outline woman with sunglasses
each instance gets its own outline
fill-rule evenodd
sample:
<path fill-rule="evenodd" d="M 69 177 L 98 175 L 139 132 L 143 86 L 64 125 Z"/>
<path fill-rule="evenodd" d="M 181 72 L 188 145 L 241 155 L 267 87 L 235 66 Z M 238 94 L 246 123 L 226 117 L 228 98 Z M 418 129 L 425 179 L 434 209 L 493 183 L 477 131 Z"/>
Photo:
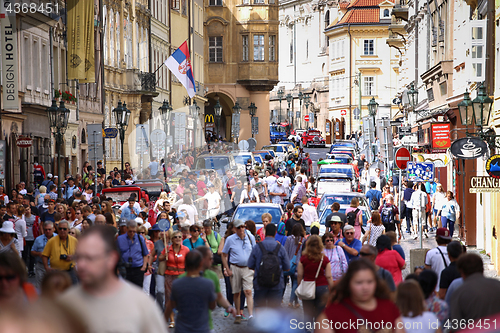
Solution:
<path fill-rule="evenodd" d="M 149 264 L 151 261 L 151 253 L 153 252 L 154 248 L 154 243 L 146 237 L 147 232 L 147 228 L 143 225 L 142 225 L 138 227 L 137 226 L 137 231 L 138 235 L 143 237 L 145 241 L 149 254 L 147 260 Z M 143 290 L 146 295 L 150 295 L 150 291 L 152 274 L 150 269 L 146 269 L 146 271 L 144 275 L 143 284 Z M 149 267 L 151 267 L 150 264 Z"/>
<path fill-rule="evenodd" d="M 324 252 L 330 261 L 332 276 L 334 283 L 338 281 L 343 275 L 347 270 L 348 264 L 344 252 L 340 246 L 336 246 L 334 237 L 332 233 L 327 232 L 322 236 L 322 240 L 325 247 Z"/>
<path fill-rule="evenodd" d="M 202 229 L 197 225 L 192 225 L 189 227 L 189 231 L 191 236 L 192 237 L 184 239 L 183 244 L 185 246 L 191 250 L 192 250 L 200 246 L 209 246 L 206 240 L 199 236 L 201 235 Z"/>
<path fill-rule="evenodd" d="M 162 251 L 159 260 L 166 260 L 165 281 L 165 299 L 170 301 L 172 286 L 173 282 L 185 271 L 185 257 L 189 252 L 189 248 L 188 248 L 182 244 L 182 232 L 176 231 L 171 234 L 172 244 Z M 175 328 L 174 317 L 173 311 L 170 316 L 170 323 L 169 328 Z"/>
<path fill-rule="evenodd" d="M 73 227 L 78 228 L 81 232 L 82 228 L 83 216 L 82 212 L 80 208 L 77 208 L 75 211 L 75 219 L 71 224 L 70 226 Z"/>
<path fill-rule="evenodd" d="M 74 227 L 72 229 L 71 227 L 68 233 L 69 235 L 74 237 L 77 238 L 80 236 L 81 232 L 80 230 Z"/>
<path fill-rule="evenodd" d="M 18 241 L 16 237 L 16 231 L 14 230 L 14 226 L 13 222 L 9 221 L 4 221 L 0 230 L 0 253 L 8 252 L 12 252 L 19 256 L 19 251 L 17 250 L 18 246 Z"/>
<path fill-rule="evenodd" d="M 388 332 L 401 333 L 405 332 L 399 310 L 396 306 L 390 299 L 390 293 L 385 283 L 377 277 L 376 268 L 368 259 L 359 259 L 351 262 L 344 277 L 337 283 L 330 295 L 325 310 L 317 319 L 318 322 L 326 321 L 335 324 L 329 325 L 319 325 L 322 326 L 314 331 L 317 333 L 327 333 L 334 332 L 338 333 L 365 332 L 370 332 L 372 327 L 380 328 L 379 332 Z M 361 318 L 365 319 L 354 327 L 350 323 L 359 323 Z M 367 322 L 372 324 L 367 327 L 362 323 Z"/>
<path fill-rule="evenodd" d="M 68 207 L 66 210 L 65 216 L 64 219 L 71 222 L 75 221 L 76 217 L 75 211 L 72 207 Z"/>

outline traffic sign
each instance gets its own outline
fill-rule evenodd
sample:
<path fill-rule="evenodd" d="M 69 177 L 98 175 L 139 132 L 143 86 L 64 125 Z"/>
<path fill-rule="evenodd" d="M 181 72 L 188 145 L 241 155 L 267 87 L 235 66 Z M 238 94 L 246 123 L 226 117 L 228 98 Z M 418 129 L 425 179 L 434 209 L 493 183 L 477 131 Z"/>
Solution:
<path fill-rule="evenodd" d="M 406 135 L 401 139 L 401 143 L 404 145 L 410 145 L 414 146 L 418 145 L 418 139 L 416 135 Z"/>
<path fill-rule="evenodd" d="M 403 170 L 407 168 L 407 164 L 410 160 L 411 159 L 411 155 L 408 149 L 403 147 L 397 150 L 395 156 L 395 162 L 398 168 Z"/>
<path fill-rule="evenodd" d="M 148 154 L 149 152 L 149 140 L 148 136 L 149 132 L 149 125 L 147 124 L 137 124 L 135 134 L 136 132 L 136 154 Z"/>
<path fill-rule="evenodd" d="M 409 181 L 416 182 L 421 182 L 432 181 L 434 178 L 434 163 L 408 162 L 407 167 L 407 177 Z"/>
<path fill-rule="evenodd" d="M 411 134 L 411 127 L 409 126 L 402 126 L 398 128 L 398 133 L 401 135 L 406 135 Z"/>
<path fill-rule="evenodd" d="M 309 115 L 305 115 L 304 117 L 304 121 L 309 122 L 310 118 Z"/>
<path fill-rule="evenodd" d="M 166 135 L 164 131 L 160 129 L 157 129 L 152 132 L 150 136 L 151 138 L 152 152 L 153 156 L 159 159 L 163 158 L 165 155 L 165 145 Z"/>
<path fill-rule="evenodd" d="M 343 116 L 346 116 L 347 114 L 347 110 L 346 109 L 342 109 L 340 113 L 342 117 Z"/>

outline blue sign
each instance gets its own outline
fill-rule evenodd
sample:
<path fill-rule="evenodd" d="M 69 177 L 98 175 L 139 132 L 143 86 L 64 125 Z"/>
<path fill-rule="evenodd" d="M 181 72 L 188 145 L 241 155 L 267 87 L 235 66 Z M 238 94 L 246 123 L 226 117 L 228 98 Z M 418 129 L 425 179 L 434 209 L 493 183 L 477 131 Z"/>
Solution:
<path fill-rule="evenodd" d="M 158 221 L 158 226 L 161 231 L 168 231 L 170 227 L 170 222 L 166 219 L 162 219 Z"/>
<path fill-rule="evenodd" d="M 118 133 L 118 129 L 116 128 L 108 128 L 104 129 L 104 137 L 107 138 L 116 138 Z"/>
<path fill-rule="evenodd" d="M 415 162 L 407 162 L 407 176 L 409 181 L 416 182 L 425 182 L 434 180 L 434 175 L 435 171 L 433 163 Z"/>

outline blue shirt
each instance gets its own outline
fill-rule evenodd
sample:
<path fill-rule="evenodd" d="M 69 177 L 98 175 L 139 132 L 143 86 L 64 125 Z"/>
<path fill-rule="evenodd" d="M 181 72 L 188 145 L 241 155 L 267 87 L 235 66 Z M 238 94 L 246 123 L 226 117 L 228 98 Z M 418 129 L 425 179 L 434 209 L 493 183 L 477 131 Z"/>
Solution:
<path fill-rule="evenodd" d="M 137 217 L 138 217 L 140 210 L 136 208 L 135 207 L 131 209 L 130 206 L 128 206 L 123 209 L 120 217 L 123 219 L 128 219 L 126 220 L 134 219 Z"/>
<path fill-rule="evenodd" d="M 393 245 L 393 250 L 397 251 L 401 256 L 404 259 L 402 260 L 406 260 L 405 258 L 405 254 L 403 249 L 400 244 L 397 244 Z"/>
<path fill-rule="evenodd" d="M 76 185 L 74 185 L 71 187 L 68 185 L 65 189 L 64 199 L 65 198 L 67 200 L 72 196 L 74 191 L 77 189 Z"/>
<path fill-rule="evenodd" d="M 229 255 L 229 262 L 238 266 L 247 266 L 248 259 L 252 251 L 253 246 L 256 244 L 254 236 L 246 231 L 244 239 L 241 239 L 236 233 L 227 237 L 222 252 Z"/>
<path fill-rule="evenodd" d="M 191 250 L 193 250 L 193 248 L 198 248 L 196 247 L 204 246 L 205 244 L 204 240 L 200 237 L 198 237 L 198 239 L 194 242 L 192 242 L 191 238 L 188 238 L 183 241 L 183 245 L 187 247 Z"/>
<path fill-rule="evenodd" d="M 122 258 L 126 263 L 130 263 L 129 258 L 132 258 L 131 267 L 142 267 L 144 262 L 143 261 L 143 257 L 148 255 L 149 253 L 145 243 L 144 238 L 141 237 L 140 244 L 139 243 L 139 237 L 136 233 L 131 241 L 126 233 L 117 237 L 117 245 L 120 251 Z"/>
<path fill-rule="evenodd" d="M 371 208 L 371 202 L 376 199 L 379 203 L 382 198 L 382 195 L 380 191 L 373 189 L 371 189 L 366 193 L 365 197 L 369 199 L 369 204 Z"/>
<path fill-rule="evenodd" d="M 285 288 L 284 279 L 283 273 L 280 277 L 280 282 L 276 286 L 271 288 L 267 288 L 261 287 L 258 283 L 257 276 L 260 268 L 260 264 L 262 259 L 262 252 L 259 246 L 254 246 L 248 260 L 248 268 L 255 270 L 254 274 L 253 285 L 255 290 L 265 289 L 276 290 L 280 290 Z M 278 253 L 278 257 L 280 261 L 280 266 L 283 271 L 286 271 L 290 269 L 290 260 L 283 246 L 280 245 L 280 249 Z M 261 242 L 267 251 L 274 251 L 278 242 L 272 237 L 267 237 Z"/>
<path fill-rule="evenodd" d="M 337 244 L 341 241 L 349 247 L 354 249 L 358 251 L 358 255 L 356 256 L 354 256 L 349 253 L 344 249 L 344 252 L 348 263 L 348 265 L 353 258 L 357 258 L 359 256 L 359 252 L 361 249 L 362 245 L 361 241 L 355 238 L 350 244 L 347 242 L 345 238 L 342 238 L 342 240 L 339 239 L 336 243 L 335 245 L 339 245 Z"/>
<path fill-rule="evenodd" d="M 41 235 L 36 238 L 31 249 L 32 251 L 39 252 L 43 252 L 44 249 L 49 239 L 47 238 L 45 234 L 43 235 Z M 35 261 L 39 263 L 43 263 L 42 258 L 38 256 L 36 256 L 35 259 Z M 53 233 L 53 237 L 58 235 L 55 233 Z M 49 258 L 49 262 L 50 264 L 50 260 Z"/>

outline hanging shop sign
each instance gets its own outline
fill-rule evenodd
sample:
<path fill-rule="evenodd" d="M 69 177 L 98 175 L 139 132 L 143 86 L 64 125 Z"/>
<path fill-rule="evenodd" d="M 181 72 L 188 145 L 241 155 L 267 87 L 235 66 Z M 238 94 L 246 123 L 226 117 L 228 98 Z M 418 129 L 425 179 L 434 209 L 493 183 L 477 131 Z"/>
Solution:
<path fill-rule="evenodd" d="M 462 138 L 454 141 L 450 148 L 451 154 L 457 158 L 462 159 L 476 159 L 482 156 L 487 152 L 488 148 L 486 143 L 482 140 L 478 138 L 472 137 L 468 137 L 466 138 Z"/>
<path fill-rule="evenodd" d="M 486 163 L 485 168 L 487 172 L 491 177 L 499 179 L 500 177 L 500 155 L 497 154 L 492 156 L 488 159 Z"/>
<path fill-rule="evenodd" d="M 476 177 L 471 177 L 470 182 L 469 193 L 483 193 L 500 192 L 500 177 L 478 176 L 474 176 Z"/>
<path fill-rule="evenodd" d="M 448 123 L 441 123 L 437 124 L 432 124 L 431 130 L 432 132 L 432 148 L 437 149 L 445 149 L 450 147 L 451 145 L 450 132 L 450 124 Z"/>
<path fill-rule="evenodd" d="M 31 138 L 22 136 L 16 140 L 16 143 L 17 147 L 22 148 L 28 148 L 32 146 L 33 141 Z"/>
<path fill-rule="evenodd" d="M 435 168 L 436 167 L 445 167 L 450 163 L 452 159 L 450 155 L 447 153 L 425 154 L 415 153 L 414 152 L 413 157 L 417 162 L 421 162 L 434 163 Z"/>
<path fill-rule="evenodd" d="M 434 178 L 434 164 L 432 163 L 410 162 L 408 161 L 406 171 L 407 169 L 407 176 L 408 180 L 415 182 L 421 182 L 432 181 Z"/>

